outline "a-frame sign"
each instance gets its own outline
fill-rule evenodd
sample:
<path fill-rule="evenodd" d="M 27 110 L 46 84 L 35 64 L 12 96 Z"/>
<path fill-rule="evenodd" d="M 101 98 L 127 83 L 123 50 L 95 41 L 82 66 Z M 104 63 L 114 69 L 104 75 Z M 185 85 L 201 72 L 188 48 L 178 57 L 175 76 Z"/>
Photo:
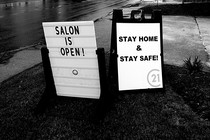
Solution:
<path fill-rule="evenodd" d="M 100 95 L 100 82 L 98 65 L 98 61 L 96 51 L 97 48 L 95 32 L 94 23 L 93 21 L 76 21 L 74 22 L 44 22 L 43 25 L 47 46 L 49 53 L 50 62 L 57 95 L 60 96 L 78 97 L 99 99 Z"/>
<path fill-rule="evenodd" d="M 113 12 L 112 31 L 112 35 L 110 55 L 110 76 L 113 83 L 117 83 L 116 90 L 121 92 L 125 91 L 148 90 L 164 90 L 163 67 L 163 61 L 162 22 L 162 18 L 161 11 L 157 10 L 153 11 L 150 18 L 145 17 L 144 12 L 140 10 L 136 10 L 131 12 L 131 16 L 129 19 L 123 18 L 123 14 L 122 10 L 114 10 Z"/>
<path fill-rule="evenodd" d="M 43 112 L 49 103 L 51 99 L 54 100 L 58 96 L 87 98 L 94 99 L 99 99 L 99 103 L 97 112 L 101 113 L 98 115 L 103 115 L 105 107 L 105 102 L 107 101 L 108 89 L 106 78 L 106 74 L 105 57 L 104 48 L 97 48 L 95 32 L 94 23 L 93 21 L 76 21 L 74 22 L 47 22 L 43 23 L 44 32 L 47 45 L 48 46 L 41 49 L 43 65 L 45 77 L 46 85 L 45 91 L 37 107 L 36 113 Z"/>

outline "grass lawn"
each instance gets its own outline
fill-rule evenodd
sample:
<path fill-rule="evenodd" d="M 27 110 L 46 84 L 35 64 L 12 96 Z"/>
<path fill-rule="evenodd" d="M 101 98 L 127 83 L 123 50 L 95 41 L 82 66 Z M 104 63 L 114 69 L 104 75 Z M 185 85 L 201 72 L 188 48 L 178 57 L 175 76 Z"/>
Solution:
<path fill-rule="evenodd" d="M 145 12 L 151 12 L 153 8 L 154 9 L 161 9 L 163 15 L 177 15 L 194 16 L 210 16 L 210 11 L 209 6 L 210 8 L 210 3 L 193 3 L 177 4 L 171 4 L 159 3 L 159 5 L 153 3 L 149 5 L 142 8 L 140 9 L 144 9 Z"/>
<path fill-rule="evenodd" d="M 170 138 L 174 139 L 179 138 L 210 138 L 210 125 L 208 120 L 202 119 L 200 115 L 194 111 L 186 102 L 183 97 L 176 93 L 178 85 L 177 81 L 182 87 L 181 83 L 186 84 L 188 81 L 181 78 L 183 81 L 178 80 L 182 77 L 186 76 L 185 70 L 179 67 L 167 65 L 164 66 L 166 73 L 166 93 L 138 93 L 134 94 L 130 93 L 119 95 L 116 97 L 113 104 L 103 120 L 97 123 L 94 121 L 98 100 L 74 98 L 58 98 L 54 105 L 48 107 L 45 113 L 37 115 L 34 114 L 34 110 L 40 99 L 45 89 L 45 83 L 42 64 L 38 65 L 19 74 L 9 79 L 3 83 L 0 88 L 1 95 L 0 100 L 0 130 L 1 132 L 0 139 L 74 139 L 105 139 L 109 138 L 114 139 L 125 139 L 154 138 Z M 203 77 L 208 84 L 192 82 L 198 85 L 201 90 L 206 90 L 206 94 L 210 89 L 210 73 L 200 72 L 196 78 L 203 82 Z M 186 89 L 180 90 L 184 92 L 191 90 L 190 87 L 183 85 Z"/>
<path fill-rule="evenodd" d="M 0 88 L 0 140 L 24 139 L 28 140 L 43 139 L 126 139 L 210 139 L 210 125 L 208 113 L 210 104 L 209 100 L 210 82 L 210 73 L 206 72 L 198 72 L 192 75 L 184 68 L 170 65 L 164 65 L 165 73 L 165 78 L 166 92 L 164 93 L 159 92 L 151 93 L 146 93 L 142 92 L 136 93 L 128 93 L 116 96 L 112 105 L 111 106 L 104 119 L 99 122 L 95 122 L 96 110 L 98 104 L 98 100 L 75 98 L 58 98 L 54 103 L 50 105 L 43 114 L 35 115 L 34 111 L 45 89 L 45 82 L 42 64 L 39 64 L 1 83 Z"/>

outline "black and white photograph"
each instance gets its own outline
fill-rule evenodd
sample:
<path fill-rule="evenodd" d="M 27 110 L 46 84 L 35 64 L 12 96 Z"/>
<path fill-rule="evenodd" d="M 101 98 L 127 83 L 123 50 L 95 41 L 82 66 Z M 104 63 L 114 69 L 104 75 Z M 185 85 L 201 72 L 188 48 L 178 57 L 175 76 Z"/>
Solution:
<path fill-rule="evenodd" d="M 108 140 L 131 140 L 158 139 L 162 140 L 169 139 L 210 139 L 210 0 L 0 0 L 0 140 Z"/>

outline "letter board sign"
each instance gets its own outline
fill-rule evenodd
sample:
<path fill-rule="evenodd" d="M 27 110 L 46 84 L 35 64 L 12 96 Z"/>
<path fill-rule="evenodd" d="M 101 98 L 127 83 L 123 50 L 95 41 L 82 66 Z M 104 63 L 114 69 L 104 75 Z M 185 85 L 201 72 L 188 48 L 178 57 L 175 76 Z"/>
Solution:
<path fill-rule="evenodd" d="M 152 89 L 163 88 L 162 64 L 161 47 L 161 43 L 162 39 L 160 29 L 161 31 L 160 23 L 116 23 L 117 51 L 118 82 L 119 91 L 131 90 L 146 89 Z"/>
<path fill-rule="evenodd" d="M 57 95 L 64 96 L 76 97 L 89 98 L 94 98 L 99 99 L 100 95 L 100 82 L 99 77 L 98 62 L 96 52 L 97 47 L 96 42 L 94 23 L 93 21 L 81 21 L 77 22 L 44 22 L 43 24 L 44 32 L 48 50 L 49 50 L 49 55 L 53 76 L 56 89 Z"/>

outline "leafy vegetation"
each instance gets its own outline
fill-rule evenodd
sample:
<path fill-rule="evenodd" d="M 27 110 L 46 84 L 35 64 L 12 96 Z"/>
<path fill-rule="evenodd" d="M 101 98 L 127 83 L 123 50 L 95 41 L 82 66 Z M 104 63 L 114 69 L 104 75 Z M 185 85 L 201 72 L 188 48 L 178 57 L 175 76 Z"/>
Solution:
<path fill-rule="evenodd" d="M 166 77 L 170 77 L 170 79 L 166 78 L 172 87 L 174 91 L 181 95 L 185 102 L 187 104 L 191 107 L 193 111 L 200 115 L 202 118 L 206 119 L 210 119 L 210 113 L 209 115 L 210 109 L 210 92 L 209 94 L 210 86 L 210 73 L 202 71 L 200 71 L 202 68 L 201 64 L 198 59 L 195 59 L 193 63 L 188 58 L 185 62 L 184 66 L 177 69 L 170 71 L 166 70 Z"/>
<path fill-rule="evenodd" d="M 209 7 L 210 7 L 210 3 L 187 3 L 183 5 L 184 4 L 165 4 L 163 3 L 158 5 L 154 3 L 141 8 L 142 9 L 147 13 L 152 11 L 152 9 L 161 9 L 163 15 L 179 15 L 196 16 L 210 16 Z"/>
<path fill-rule="evenodd" d="M 191 57 L 190 57 L 185 60 L 184 61 L 184 67 L 188 70 L 189 74 L 194 74 L 202 71 L 203 70 L 203 66 L 201 60 L 198 60 L 200 59 L 196 56 L 193 62 L 191 59 Z"/>

